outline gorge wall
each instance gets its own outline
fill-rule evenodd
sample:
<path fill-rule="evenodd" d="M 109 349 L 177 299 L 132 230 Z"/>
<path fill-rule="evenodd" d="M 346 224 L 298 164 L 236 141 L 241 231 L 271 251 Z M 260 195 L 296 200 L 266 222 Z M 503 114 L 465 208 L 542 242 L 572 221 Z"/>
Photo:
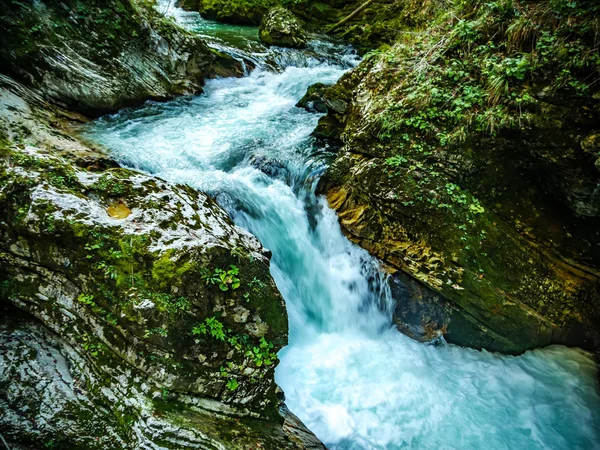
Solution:
<path fill-rule="evenodd" d="M 368 54 L 363 63 L 320 96 L 328 111 L 314 134 L 340 148 L 320 185 L 349 237 L 385 262 L 395 274 L 392 284 L 398 300 L 395 318 L 400 330 L 425 341 L 443 333 L 449 342 L 512 353 L 556 342 L 598 350 L 600 322 L 599 221 L 600 167 L 598 139 L 600 112 L 598 39 L 598 6 L 591 2 L 501 2 L 457 2 L 449 15 L 441 8 L 425 29 L 405 24 L 393 45 Z"/>
<path fill-rule="evenodd" d="M 250 234 L 236 226 L 214 200 L 199 191 L 120 167 L 100 150 L 76 137 L 74 127 L 86 118 L 79 113 L 95 115 L 149 99 L 165 99 L 178 94 L 199 92 L 206 76 L 238 74 L 239 63 L 208 48 L 203 42 L 140 3 L 120 2 L 3 2 L 0 60 L 5 74 L 0 76 L 0 364 L 0 432 L 12 448 L 124 449 L 195 448 L 324 448 L 286 407 L 272 377 L 279 349 L 287 343 L 287 317 L 285 305 L 269 273 L 269 252 Z"/>

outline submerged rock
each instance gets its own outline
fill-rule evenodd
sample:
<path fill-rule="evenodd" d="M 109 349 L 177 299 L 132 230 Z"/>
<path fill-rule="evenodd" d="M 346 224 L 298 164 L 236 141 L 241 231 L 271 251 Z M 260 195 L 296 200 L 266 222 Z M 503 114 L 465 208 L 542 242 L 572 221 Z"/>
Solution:
<path fill-rule="evenodd" d="M 300 21 L 295 15 L 285 8 L 278 7 L 270 10 L 261 22 L 259 29 L 259 36 L 262 42 L 270 46 L 273 45 L 282 47 L 299 48 L 306 48 L 307 37 Z"/>

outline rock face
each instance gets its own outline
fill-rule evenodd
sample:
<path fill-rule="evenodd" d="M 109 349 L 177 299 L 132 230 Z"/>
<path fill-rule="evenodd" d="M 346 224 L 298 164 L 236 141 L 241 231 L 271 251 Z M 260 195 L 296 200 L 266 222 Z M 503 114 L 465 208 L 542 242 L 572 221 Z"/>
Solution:
<path fill-rule="evenodd" d="M 196 190 L 118 167 L 113 161 L 64 133 L 66 113 L 46 103 L 36 93 L 3 76 L 0 80 L 0 180 L 3 187 L 0 197 L 0 317 L 0 431 L 12 446 L 86 449 L 123 448 L 311 448 L 310 432 L 300 427 L 283 428 L 282 423 L 298 421 L 281 404 L 273 378 L 277 352 L 287 341 L 287 318 L 284 304 L 270 275 L 268 253 L 254 237 L 236 226 L 212 199 Z"/>
<path fill-rule="evenodd" d="M 198 91 L 205 77 L 235 68 L 227 59 L 209 50 L 202 41 L 133 2 L 10 2 L 0 20 L 2 69 L 26 84 L 0 74 L 0 368 L 0 432 L 11 448 L 126 449 L 284 449 L 325 448 L 286 407 L 273 379 L 277 351 L 287 343 L 287 317 L 284 303 L 269 273 L 269 253 L 254 236 L 236 226 L 212 198 L 193 189 L 119 167 L 101 151 L 73 137 L 73 123 L 88 120 L 75 111 L 96 114 L 140 101 Z"/>
<path fill-rule="evenodd" d="M 338 212 L 342 227 L 349 237 L 385 262 L 393 274 L 392 286 L 398 301 L 395 320 L 403 332 L 424 340 L 443 334 L 449 342 L 512 353 L 556 342 L 596 349 L 600 346 L 600 212 L 598 201 L 600 174 L 596 166 L 598 124 L 600 120 L 598 85 L 588 84 L 598 71 L 597 61 L 586 57 L 594 53 L 593 4 L 585 2 L 572 12 L 544 2 L 544 13 L 525 2 L 518 2 L 502 13 L 488 5 L 452 11 L 458 21 L 439 12 L 439 28 L 412 35 L 389 49 L 368 57 L 360 66 L 323 94 L 329 110 L 316 131 L 317 136 L 333 136 L 343 147 L 321 181 L 320 189 Z M 568 56 L 559 52 L 563 44 L 574 50 Z"/>
<path fill-rule="evenodd" d="M 333 105 L 328 105 L 325 95 L 329 86 L 321 83 L 317 83 L 310 86 L 309 87 L 306 93 L 300 101 L 295 105 L 305 109 L 310 112 L 327 113 L 328 111 L 328 106 L 332 109 Z"/>
<path fill-rule="evenodd" d="M 70 0 L 63 2 L 14 2 L 2 0 L 0 6 L 4 12 L 0 20 L 0 62 L 4 72 L 38 89 L 41 93 L 68 108 L 90 115 L 98 115 L 124 107 L 142 103 L 148 99 L 165 99 L 178 95 L 200 92 L 204 79 L 216 73 L 232 75 L 243 72 L 231 59 L 208 48 L 201 39 L 188 33 L 150 8 L 144 8 L 129 0 L 114 0 L 110 2 Z"/>
<path fill-rule="evenodd" d="M 282 7 L 278 7 L 270 10 L 261 22 L 259 29 L 259 36 L 262 42 L 270 46 L 273 45 L 284 47 L 297 48 L 305 48 L 307 39 L 301 23 L 296 16 L 288 10 Z"/>

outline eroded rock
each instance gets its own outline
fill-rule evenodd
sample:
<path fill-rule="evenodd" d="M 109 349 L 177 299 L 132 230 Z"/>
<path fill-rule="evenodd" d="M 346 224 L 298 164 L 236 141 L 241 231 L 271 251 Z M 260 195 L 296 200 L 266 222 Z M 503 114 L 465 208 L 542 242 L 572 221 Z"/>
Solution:
<path fill-rule="evenodd" d="M 45 103 L 38 94 L 0 75 L 0 97 L 13 100 L 0 108 L 0 304 L 26 312 L 23 324 L 14 322 L 15 312 L 0 314 L 0 430 L 11 445 L 57 445 L 61 448 L 272 448 L 303 448 L 282 428 L 281 401 L 275 394 L 274 371 L 277 351 L 287 343 L 287 317 L 284 303 L 270 275 L 268 253 L 254 236 L 236 226 L 212 198 L 187 186 L 170 184 L 160 179 L 106 163 L 106 156 L 66 134 L 65 113 Z"/>
<path fill-rule="evenodd" d="M 209 49 L 202 39 L 187 32 L 143 2 L 113 0 L 109 2 L 72 0 L 58 3 L 49 1 L 31 2 L 12 2 L 2 0 L 0 6 L 5 13 L 0 17 L 0 59 L 3 71 L 28 84 L 35 86 L 39 92 L 63 106 L 90 115 L 98 115 L 116 110 L 122 107 L 140 104 L 148 99 L 166 99 L 178 95 L 200 92 L 205 79 L 216 73 L 221 76 L 243 74 L 239 63 L 224 55 Z"/>

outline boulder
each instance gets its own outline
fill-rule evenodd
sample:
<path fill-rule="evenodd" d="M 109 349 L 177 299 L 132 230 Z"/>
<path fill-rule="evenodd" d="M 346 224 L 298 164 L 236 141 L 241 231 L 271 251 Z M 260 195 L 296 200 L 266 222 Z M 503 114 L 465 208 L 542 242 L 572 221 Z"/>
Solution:
<path fill-rule="evenodd" d="M 275 46 L 295 48 L 305 48 L 307 40 L 306 34 L 299 19 L 287 9 L 281 7 L 277 7 L 270 10 L 262 20 L 259 29 L 259 36 L 262 42 L 269 46 Z"/>
<path fill-rule="evenodd" d="M 329 86 L 322 83 L 315 83 L 308 88 L 306 93 L 296 105 L 297 106 L 305 109 L 310 112 L 327 113 L 328 109 L 327 101 L 325 95 Z"/>

